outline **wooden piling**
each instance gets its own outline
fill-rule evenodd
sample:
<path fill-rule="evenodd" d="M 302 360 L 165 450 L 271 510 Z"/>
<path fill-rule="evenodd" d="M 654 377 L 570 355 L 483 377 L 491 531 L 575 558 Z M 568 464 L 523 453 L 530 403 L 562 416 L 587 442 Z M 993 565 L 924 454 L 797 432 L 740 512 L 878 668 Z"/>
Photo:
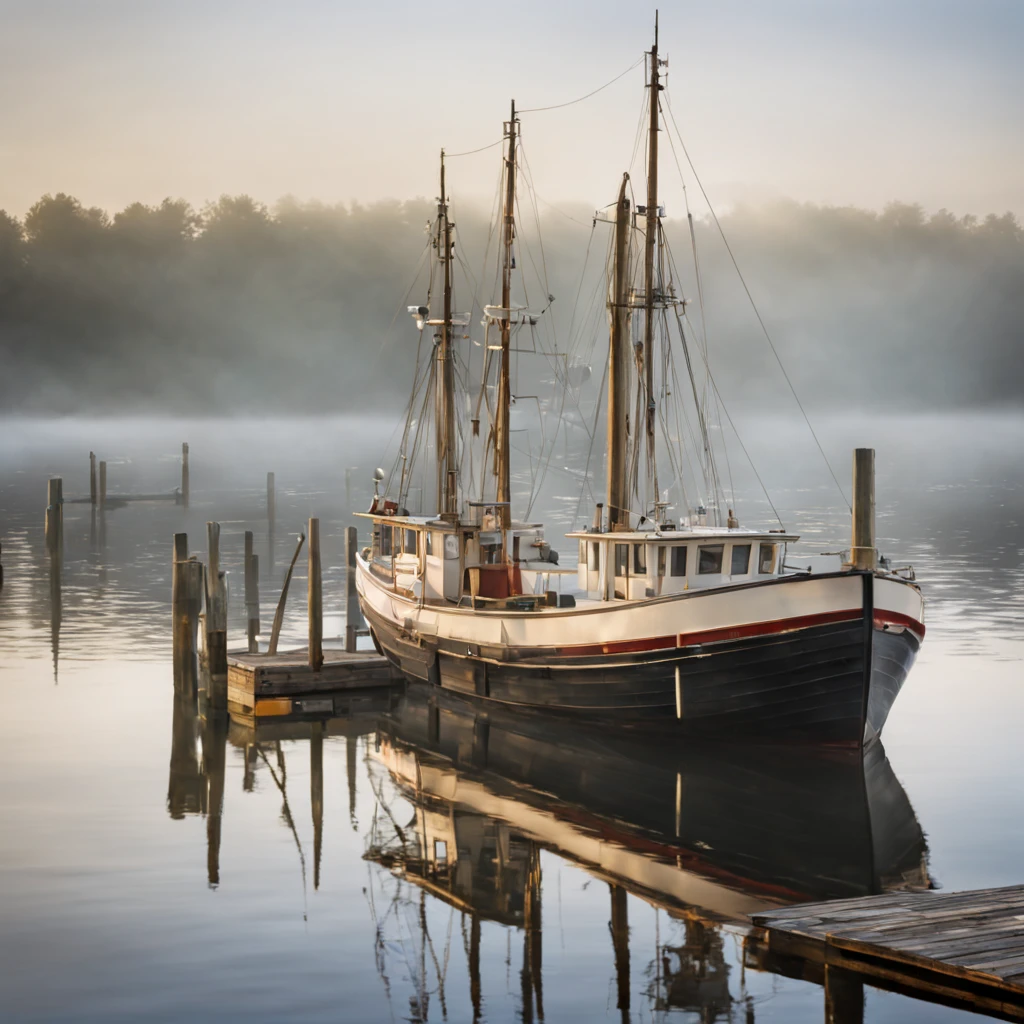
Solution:
<path fill-rule="evenodd" d="M 187 534 L 174 534 L 174 549 L 172 569 L 172 637 L 175 686 L 182 692 L 195 694 L 197 682 L 197 633 L 203 590 L 203 565 L 197 561 L 188 557 Z"/>
<path fill-rule="evenodd" d="M 47 505 L 45 515 L 45 535 L 48 546 L 52 549 L 56 548 L 62 542 L 62 478 L 49 478 L 47 485 Z"/>
<path fill-rule="evenodd" d="M 291 579 L 302 546 L 305 540 L 305 535 L 300 533 L 295 551 L 283 582 L 282 590 L 275 613 L 270 641 L 268 647 L 268 654 L 273 655 L 277 653 L 277 648 L 284 615 L 285 606 Z"/>
<path fill-rule="evenodd" d="M 356 587 L 356 556 L 358 540 L 358 535 L 356 527 L 347 527 L 346 532 L 346 652 L 356 652 L 357 646 L 357 631 L 362 626 L 363 621 L 358 601 L 358 595 Z"/>
<path fill-rule="evenodd" d="M 207 662 L 211 676 L 226 676 L 227 668 L 227 605 L 226 582 L 219 568 L 219 552 L 220 524 L 216 522 L 207 522 L 208 556 L 205 588 L 206 606 L 205 634 Z M 215 707 L 225 706 L 216 701 L 214 693 L 210 695 Z"/>
<path fill-rule="evenodd" d="M 189 459 L 189 447 L 188 443 L 182 443 L 182 450 L 181 473 L 181 500 L 184 507 L 188 509 L 190 498 L 190 482 Z"/>
<path fill-rule="evenodd" d="M 106 502 L 107 480 L 107 465 L 106 461 L 100 461 L 99 466 L 99 507 L 104 509 Z"/>
<path fill-rule="evenodd" d="M 872 571 L 877 565 L 877 553 L 875 543 L 875 450 L 868 448 L 857 448 L 853 454 L 853 495 L 851 561 L 853 568 Z"/>
<path fill-rule="evenodd" d="M 90 502 L 94 507 L 97 503 L 98 496 L 97 487 L 97 462 L 95 453 L 90 451 L 89 455 L 90 469 Z"/>
<path fill-rule="evenodd" d="M 271 472 L 267 472 L 267 490 L 266 505 L 268 522 L 271 524 L 275 523 L 276 512 L 275 474 Z"/>
<path fill-rule="evenodd" d="M 824 967 L 825 1024 L 864 1024 L 864 990 L 863 981 L 856 975 L 832 964 L 826 963 Z"/>
<path fill-rule="evenodd" d="M 308 637 L 309 665 L 315 671 L 320 671 L 324 662 L 322 643 L 323 634 L 322 609 L 322 586 L 319 518 L 310 518 L 308 522 Z"/>
<path fill-rule="evenodd" d="M 259 610 L 258 575 L 258 557 L 253 551 L 253 531 L 245 531 L 245 596 L 247 627 L 248 653 L 255 653 L 259 650 L 256 638 L 260 631 Z"/>

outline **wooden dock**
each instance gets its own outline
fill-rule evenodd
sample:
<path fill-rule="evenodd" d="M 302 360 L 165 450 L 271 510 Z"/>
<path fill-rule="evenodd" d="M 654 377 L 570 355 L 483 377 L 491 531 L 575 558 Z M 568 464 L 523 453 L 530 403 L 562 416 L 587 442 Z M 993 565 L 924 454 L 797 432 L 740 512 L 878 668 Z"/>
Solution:
<path fill-rule="evenodd" d="M 914 994 L 1015 1020 L 1024 1020 L 1024 885 L 1000 888 L 952 893 L 902 892 L 783 908 L 752 916 L 757 929 L 751 939 L 755 961 L 759 944 L 762 952 L 825 965 L 826 971 L 833 967 Z"/>
<path fill-rule="evenodd" d="M 401 683 L 402 678 L 384 657 L 373 652 L 350 652 L 328 649 L 323 651 L 323 666 L 315 671 L 309 664 L 308 650 L 302 650 L 273 654 L 229 652 L 227 659 L 227 702 L 232 718 L 244 723 L 271 716 L 328 715 L 347 713 L 351 705 L 351 692 L 393 687 Z"/>

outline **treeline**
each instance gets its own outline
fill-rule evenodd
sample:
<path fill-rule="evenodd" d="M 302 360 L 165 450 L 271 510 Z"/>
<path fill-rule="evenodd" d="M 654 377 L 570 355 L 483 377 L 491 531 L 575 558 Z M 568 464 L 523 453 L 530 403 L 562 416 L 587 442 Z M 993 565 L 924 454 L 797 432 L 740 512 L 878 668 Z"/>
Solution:
<path fill-rule="evenodd" d="M 416 337 L 403 305 L 428 241 L 424 229 L 435 208 L 428 200 L 333 206 L 284 200 L 271 209 L 245 196 L 225 197 L 199 211 L 176 199 L 154 207 L 135 203 L 112 216 L 61 194 L 41 198 L 21 221 L 0 211 L 0 399 L 6 412 L 130 411 L 288 413 L 368 408 L 407 394 Z M 882 212 L 782 203 L 732 210 L 721 223 L 790 375 L 811 404 L 971 405 L 1024 402 L 1024 234 L 1013 215 L 957 218 L 944 211 L 928 217 L 917 205 L 894 204 Z M 697 223 L 711 362 L 725 396 L 767 404 L 785 398 L 784 385 L 712 221 Z M 570 323 L 579 324 L 580 280 L 590 233 L 588 211 L 581 208 L 542 217 L 544 245 L 519 254 L 550 273 L 552 329 L 568 344 Z M 459 228 L 461 258 L 478 278 L 489 229 L 483 211 L 463 208 Z M 679 263 L 688 263 L 690 244 L 685 221 L 666 228 Z M 594 318 L 592 359 L 602 359 L 603 317 Z M 683 292 L 697 306 L 693 271 L 683 271 Z M 599 232 L 589 263 L 593 274 L 608 237 Z M 422 301 L 423 276 L 407 301 Z M 466 285 L 459 305 L 469 307 Z"/>

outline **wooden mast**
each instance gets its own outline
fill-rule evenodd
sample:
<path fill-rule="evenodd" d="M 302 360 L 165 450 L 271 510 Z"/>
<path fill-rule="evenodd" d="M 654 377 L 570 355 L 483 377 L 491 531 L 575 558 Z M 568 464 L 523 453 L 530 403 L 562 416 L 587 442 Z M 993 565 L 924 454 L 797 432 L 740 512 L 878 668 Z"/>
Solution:
<path fill-rule="evenodd" d="M 616 208 L 613 278 L 610 299 L 610 336 L 608 402 L 608 456 L 607 481 L 608 527 L 610 531 L 629 527 L 629 507 L 627 479 L 628 439 L 628 385 L 631 355 L 629 339 L 629 240 L 630 202 L 626 195 L 629 176 L 627 172 L 623 177 Z"/>
<path fill-rule="evenodd" d="M 448 213 L 445 176 L 444 149 L 441 153 L 440 184 L 441 191 L 438 206 L 438 254 L 444 268 L 443 309 L 443 320 L 438 349 L 440 388 L 440 400 L 437 421 L 438 502 L 441 519 L 454 522 L 458 517 L 457 498 L 457 467 L 455 433 L 453 354 L 451 350 L 452 333 L 451 226 Z"/>
<path fill-rule="evenodd" d="M 515 104 L 513 99 L 507 135 L 508 147 L 506 162 L 503 219 L 503 256 L 501 342 L 501 359 L 497 400 L 496 433 L 496 501 L 503 504 L 501 508 L 503 526 L 506 530 L 511 526 L 510 447 L 510 433 L 509 429 L 511 396 L 510 376 L 511 284 L 513 263 L 514 211 L 516 176 L 516 125 Z"/>
<path fill-rule="evenodd" d="M 644 275 L 645 302 L 644 347 L 643 352 L 646 396 L 646 429 L 648 470 L 652 479 L 654 492 L 653 501 L 658 501 L 657 476 L 655 458 L 655 440 L 654 357 L 653 348 L 654 332 L 655 254 L 659 226 L 658 213 L 658 146 L 660 81 L 658 51 L 658 17 L 656 12 L 654 43 L 650 51 L 649 135 L 648 148 L 646 226 Z"/>

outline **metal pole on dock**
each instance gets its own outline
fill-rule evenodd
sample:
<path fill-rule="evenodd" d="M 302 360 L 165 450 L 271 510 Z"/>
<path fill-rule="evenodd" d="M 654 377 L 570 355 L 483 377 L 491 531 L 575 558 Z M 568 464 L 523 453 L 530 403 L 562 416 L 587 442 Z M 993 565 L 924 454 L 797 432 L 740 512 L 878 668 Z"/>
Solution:
<path fill-rule="evenodd" d="M 357 631 L 364 624 L 359 606 L 356 585 L 356 556 L 358 541 L 357 527 L 347 527 L 346 532 L 346 562 L 347 566 L 346 579 L 346 651 L 350 653 L 355 652 L 357 648 Z"/>
<path fill-rule="evenodd" d="M 853 454 L 853 496 L 851 562 L 854 569 L 873 570 L 877 563 L 877 553 L 875 545 L 875 450 L 868 448 L 856 448 Z"/>
<path fill-rule="evenodd" d="M 97 490 L 97 462 L 95 452 L 89 451 L 90 475 L 90 504 L 96 506 L 98 497 Z"/>
<path fill-rule="evenodd" d="M 253 544 L 254 540 L 252 531 L 245 531 L 245 561 L 244 565 L 245 581 L 245 598 L 246 608 L 248 652 L 255 653 L 259 650 L 256 638 L 260 631 L 259 614 L 258 569 L 258 557 L 253 551 Z"/>
<path fill-rule="evenodd" d="M 189 447 L 188 443 L 182 443 L 182 450 L 181 473 L 181 500 L 184 507 L 188 509 L 190 498 L 190 482 L 189 459 Z"/>
<path fill-rule="evenodd" d="M 104 509 L 106 502 L 107 480 L 107 465 L 106 461 L 100 461 L 99 466 L 99 507 Z"/>
<path fill-rule="evenodd" d="M 322 642 L 323 633 L 322 610 L 322 585 L 319 518 L 309 518 L 308 523 L 308 609 L 309 665 L 315 671 L 320 671 L 324 661 Z"/>
<path fill-rule="evenodd" d="M 272 525 L 275 523 L 276 513 L 275 474 L 272 472 L 267 472 L 267 488 L 266 505 L 268 522 Z"/>

